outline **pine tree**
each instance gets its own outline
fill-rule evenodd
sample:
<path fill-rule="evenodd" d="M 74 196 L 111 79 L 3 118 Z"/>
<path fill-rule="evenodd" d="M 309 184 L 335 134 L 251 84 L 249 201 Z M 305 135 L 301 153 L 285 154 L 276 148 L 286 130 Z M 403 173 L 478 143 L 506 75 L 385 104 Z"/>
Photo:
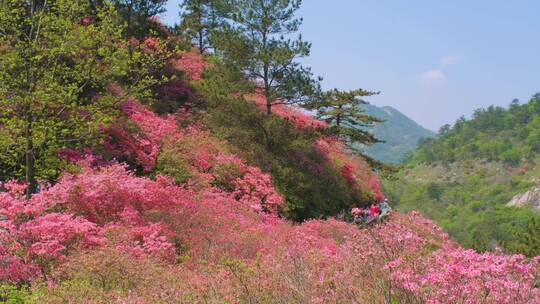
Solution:
<path fill-rule="evenodd" d="M 190 40 L 196 45 L 200 52 L 203 53 L 212 47 L 211 38 L 213 32 L 224 25 L 223 15 L 225 14 L 225 3 L 220 0 L 184 0 L 182 4 L 180 4 L 181 10 L 180 14 L 181 22 L 177 30 Z"/>
<path fill-rule="evenodd" d="M 124 34 L 128 37 L 134 37 L 142 38 L 147 31 L 148 19 L 164 12 L 167 0 L 112 0 L 112 2 L 116 7 L 120 14 L 126 22 L 127 26 Z"/>
<path fill-rule="evenodd" d="M 365 114 L 362 109 L 361 106 L 368 103 L 360 98 L 380 94 L 377 92 L 371 92 L 360 89 L 348 91 L 341 91 L 334 89 L 321 94 L 321 97 L 306 104 L 306 108 L 317 111 L 317 117 L 325 121 L 329 124 L 328 132 L 342 139 L 354 150 L 358 150 L 359 144 L 363 145 L 367 145 L 375 143 L 380 141 L 374 135 L 364 128 L 372 126 L 374 123 L 381 122 L 379 119 Z"/>
<path fill-rule="evenodd" d="M 258 1 L 246 0 L 229 0 L 228 7 L 232 8 L 228 16 L 232 29 L 223 28 L 224 31 L 216 35 L 215 47 L 219 54 L 223 56 L 225 61 L 242 70 L 248 78 L 257 83 L 266 100 L 266 111 L 269 116 L 272 112 L 272 105 L 282 103 L 289 104 L 305 102 L 311 96 L 317 92 L 318 82 L 314 79 L 310 69 L 302 66 L 296 59 L 308 56 L 310 52 L 311 44 L 302 40 L 301 35 L 294 39 L 288 38 L 299 30 L 302 20 L 294 17 L 301 4 L 301 0 L 262 0 Z"/>
<path fill-rule="evenodd" d="M 526 229 L 517 233 L 514 236 L 512 241 L 503 242 L 504 247 L 514 252 L 518 252 L 530 257 L 536 256 L 540 255 L 540 239 L 538 236 L 540 232 L 540 217 L 536 216 L 533 216 L 528 220 Z"/>

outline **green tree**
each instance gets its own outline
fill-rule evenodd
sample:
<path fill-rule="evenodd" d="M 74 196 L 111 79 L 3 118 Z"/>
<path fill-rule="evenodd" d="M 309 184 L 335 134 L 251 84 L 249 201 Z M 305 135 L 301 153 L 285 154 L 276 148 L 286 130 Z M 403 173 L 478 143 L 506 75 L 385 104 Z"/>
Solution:
<path fill-rule="evenodd" d="M 0 2 L 0 77 L 0 147 L 0 167 L 4 170 L 3 174 L 18 178 L 24 178 L 28 185 L 27 197 L 36 190 L 36 179 L 49 179 L 57 176 L 60 162 L 56 154 L 59 149 L 87 147 L 99 139 L 101 127 L 111 122 L 119 100 L 105 96 L 94 98 L 99 92 L 103 92 L 110 81 L 127 77 L 131 66 L 126 49 L 127 43 L 121 38 L 123 27 L 117 26 L 114 8 L 107 6 L 98 9 L 98 14 L 90 18 L 88 1 L 77 0 L 35 1 L 4 0 Z M 137 81 L 139 86 L 152 83 L 145 77 L 145 81 Z"/>
<path fill-rule="evenodd" d="M 226 139 L 236 154 L 249 163 L 256 165 L 272 175 L 272 181 L 285 199 L 286 205 L 282 215 L 294 221 L 302 221 L 323 216 L 335 216 L 341 211 L 350 209 L 352 203 L 368 203 L 369 195 L 350 188 L 340 172 L 320 151 L 314 144 L 321 135 L 318 130 L 310 128 L 300 129 L 292 122 L 275 115 L 268 116 L 255 104 L 242 98 L 237 92 L 242 92 L 252 85 L 243 78 L 239 79 L 235 73 L 216 65 L 206 71 L 205 77 L 195 85 L 207 104 L 205 111 L 204 124 L 216 137 Z M 272 126 L 274 145 L 272 150 L 268 151 L 263 127 L 254 127 L 263 124 Z M 182 173 L 174 177 L 184 178 Z"/>
<path fill-rule="evenodd" d="M 179 32 L 181 33 L 193 43 L 199 50 L 202 53 L 212 47 L 211 38 L 213 32 L 218 29 L 218 27 L 224 26 L 224 18 L 223 18 L 225 5 L 223 1 L 217 0 L 184 0 L 180 6 L 181 10 L 180 14 L 181 22 L 178 28 Z"/>
<path fill-rule="evenodd" d="M 372 92 L 359 89 L 348 91 L 341 91 L 334 89 L 323 93 L 320 97 L 306 104 L 306 108 L 317 111 L 317 117 L 327 122 L 331 126 L 327 129 L 331 134 L 336 135 L 347 143 L 353 148 L 360 144 L 365 145 L 379 142 L 374 135 L 365 129 L 366 128 L 381 120 L 363 113 L 361 106 L 367 102 L 360 98 L 380 94 L 377 92 Z"/>
<path fill-rule="evenodd" d="M 127 24 L 125 33 L 127 37 L 134 37 L 142 38 L 147 31 L 148 25 L 148 19 L 164 12 L 167 0 L 112 0 L 112 1 Z"/>
<path fill-rule="evenodd" d="M 540 239 L 538 236 L 540 232 L 540 218 L 537 216 L 531 216 L 528 221 L 526 229 L 517 232 L 511 241 L 508 241 L 503 245 L 513 252 L 518 252 L 526 255 L 531 257 L 540 255 Z"/>
<path fill-rule="evenodd" d="M 302 40 L 301 35 L 294 39 L 287 38 L 299 30 L 302 20 L 294 17 L 301 4 L 301 0 L 263 0 L 259 1 L 245 0 L 229 0 L 229 6 L 233 10 L 227 15 L 232 28 L 225 33 L 216 34 L 215 45 L 216 51 L 224 57 L 225 61 L 242 70 L 248 78 L 258 84 L 266 100 L 266 112 L 270 116 L 274 104 L 289 104 L 305 102 L 310 97 L 317 92 L 318 82 L 314 79 L 310 69 L 302 66 L 296 59 L 308 56 L 310 52 L 311 44 Z"/>
<path fill-rule="evenodd" d="M 429 197 L 430 198 L 434 200 L 439 201 L 441 200 L 441 196 L 443 192 L 443 188 L 437 183 L 433 182 L 430 182 L 427 186 L 426 190 Z"/>

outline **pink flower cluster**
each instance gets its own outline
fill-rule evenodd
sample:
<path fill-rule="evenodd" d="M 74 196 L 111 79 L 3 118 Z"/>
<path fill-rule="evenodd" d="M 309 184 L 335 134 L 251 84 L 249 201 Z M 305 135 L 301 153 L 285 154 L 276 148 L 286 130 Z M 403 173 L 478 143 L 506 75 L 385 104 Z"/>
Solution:
<path fill-rule="evenodd" d="M 256 294 L 269 294 L 286 302 L 299 298 L 311 303 L 350 302 L 366 303 L 394 299 L 432 303 L 538 303 L 540 289 L 535 285 L 539 277 L 539 258 L 527 259 L 522 256 L 509 256 L 498 254 L 481 254 L 463 249 L 451 242 L 442 230 L 416 213 L 405 215 L 394 212 L 385 223 L 364 229 L 336 220 L 314 220 L 295 225 L 277 217 L 267 216 L 251 207 L 251 200 L 258 201 L 264 196 L 267 202 L 274 194 L 265 190 L 269 185 L 261 184 L 260 171 L 254 170 L 235 157 L 223 155 L 214 158 L 227 169 L 215 167 L 218 163 L 210 162 L 210 170 L 228 177 L 225 181 L 242 186 L 231 193 L 214 187 L 195 190 L 176 185 L 167 177 L 159 176 L 154 180 L 135 176 L 119 164 L 98 168 L 84 167 L 79 174 L 64 174 L 57 184 L 40 192 L 27 201 L 17 196 L 18 190 L 0 193 L 0 213 L 4 219 L 0 223 L 0 257 L 2 264 L 0 279 L 15 282 L 31 280 L 48 274 L 51 265 L 60 270 L 67 255 L 80 249 L 102 250 L 107 245 L 136 258 L 155 257 L 176 266 L 178 273 L 193 273 L 184 279 L 195 295 L 219 294 L 219 300 L 233 300 L 247 289 Z M 244 197 L 247 203 L 236 203 Z M 184 262 L 176 265 L 181 256 Z M 260 206 L 270 209 L 271 204 Z"/>
<path fill-rule="evenodd" d="M 224 148 L 227 144 L 215 140 L 208 134 L 193 126 L 179 131 L 175 116 L 171 115 L 161 117 L 131 99 L 124 103 L 122 110 L 129 120 L 138 127 L 138 132 L 134 134 L 129 133 L 125 128 L 113 127 L 108 130 L 110 138 L 106 143 L 104 147 L 116 152 L 140 165 L 148 172 L 154 169 L 162 146 L 166 142 L 175 148 L 179 158 L 186 162 L 193 176 L 189 184 L 198 187 L 207 187 L 213 184 L 216 178 L 224 178 L 219 174 L 228 174 L 221 169 L 231 166 L 229 175 L 225 177 L 232 188 L 228 187 L 221 187 L 221 190 L 230 191 L 236 200 L 266 214 L 277 215 L 279 207 L 283 204 L 283 198 L 274 188 L 270 175 L 261 172 L 259 168 L 249 166 L 236 157 L 228 153 Z"/>
<path fill-rule="evenodd" d="M 104 144 L 105 148 L 116 152 L 120 155 L 129 159 L 140 165 L 148 172 L 154 169 L 157 157 L 163 142 L 167 137 L 179 135 L 179 131 L 174 116 L 170 115 L 164 118 L 160 117 L 153 112 L 147 109 L 132 99 L 130 99 L 122 105 L 122 109 L 128 118 L 130 122 L 134 123 L 139 129 L 137 133 L 133 134 L 127 131 L 125 128 L 118 125 L 109 128 L 107 131 L 109 138 Z"/>
<path fill-rule="evenodd" d="M 187 74 L 188 79 L 193 80 L 201 80 L 204 69 L 208 67 L 208 63 L 207 63 L 202 55 L 196 50 L 192 50 L 187 52 L 180 54 L 178 58 L 173 61 L 173 65 L 178 69 L 185 71 Z"/>
<path fill-rule="evenodd" d="M 242 162 L 238 162 L 237 161 L 241 176 L 233 180 L 234 188 L 233 195 L 238 201 L 249 206 L 254 209 L 262 213 L 277 215 L 279 209 L 283 204 L 283 198 L 276 190 L 273 185 L 272 180 L 270 175 L 262 172 L 259 168 L 246 165 Z"/>
<path fill-rule="evenodd" d="M 305 129 L 306 128 L 318 129 L 322 129 L 327 127 L 327 123 L 323 121 L 319 120 L 315 118 L 310 114 L 299 108 L 280 103 L 276 103 L 276 104 L 272 106 L 272 113 L 284 119 L 293 123 L 296 127 Z M 266 110 L 266 98 L 261 93 L 258 93 L 245 96 L 246 99 L 253 102 L 263 110 Z"/>
<path fill-rule="evenodd" d="M 540 271 L 539 267 L 540 257 L 528 259 L 521 255 L 513 255 L 509 256 L 487 253 L 480 254 L 472 250 L 466 250 L 462 248 L 449 246 L 439 250 L 432 255 L 424 259 L 420 259 L 412 265 L 402 265 L 402 260 L 397 260 L 387 266 L 392 270 L 391 277 L 394 283 L 413 294 L 421 301 L 427 303 L 540 303 L 540 291 L 537 287 Z"/>
<path fill-rule="evenodd" d="M 219 190 L 230 193 L 234 199 L 264 214 L 277 215 L 279 209 L 283 204 L 283 198 L 274 187 L 271 176 L 262 172 L 259 168 L 247 165 L 244 161 L 226 151 L 226 144 L 214 139 L 207 133 L 193 127 L 187 129 L 182 138 L 177 140 L 174 145 L 178 146 L 177 153 L 181 154 L 193 176 L 189 183 L 195 188 L 207 188 L 212 185 Z"/>
<path fill-rule="evenodd" d="M 190 196 L 188 191 L 174 185 L 172 181 L 164 177 L 158 177 L 156 181 L 135 177 L 119 164 L 101 168 L 83 168 L 83 172 L 75 175 L 64 174 L 57 184 L 36 194 L 29 201 L 8 192 L 0 193 L 0 215 L 5 219 L 0 222 L 0 238 L 6 240 L 0 249 L 6 267 L 20 269 L 20 275 L 3 274 L 0 279 L 9 279 L 13 281 L 27 280 L 38 273 L 36 269 L 44 270 L 46 265 L 59 262 L 72 250 L 80 248 L 97 248 L 105 245 L 106 235 L 119 229 L 126 231 L 116 245 L 134 253 L 145 253 L 169 259 L 174 259 L 174 245 L 170 241 L 170 230 L 165 223 L 153 223 L 146 218 L 146 214 L 163 210 L 172 210 L 183 203 L 183 199 Z M 20 252 L 25 252 L 21 257 Z"/>
<path fill-rule="evenodd" d="M 342 176 L 347 182 L 351 188 L 355 189 L 364 190 L 372 193 L 374 199 L 379 201 L 384 199 L 379 178 L 366 161 L 360 157 L 347 152 L 347 150 L 341 141 L 333 137 L 322 137 L 316 142 L 315 147 L 325 158 L 333 164 L 336 169 L 340 172 Z"/>
<path fill-rule="evenodd" d="M 133 100 L 128 100 L 122 107 L 123 111 L 129 118 L 133 122 L 140 128 L 141 132 L 153 142 L 162 142 L 167 136 L 171 136 L 179 133 L 175 118 L 171 115 L 164 117 L 160 117 L 153 112 Z"/>

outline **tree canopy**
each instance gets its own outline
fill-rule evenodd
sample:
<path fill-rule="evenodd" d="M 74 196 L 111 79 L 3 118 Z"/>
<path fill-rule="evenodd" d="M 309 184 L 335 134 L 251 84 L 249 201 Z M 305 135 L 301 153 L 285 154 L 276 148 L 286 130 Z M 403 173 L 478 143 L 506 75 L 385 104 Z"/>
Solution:
<path fill-rule="evenodd" d="M 117 23 L 116 11 L 110 6 L 99 7 L 93 16 L 87 1 L 26 1 L 9 0 L 1 2 L 0 19 L 0 71 L 0 150 L 0 167 L 3 178 L 25 176 L 30 194 L 36 186 L 36 178 L 47 180 L 59 174 L 58 151 L 65 148 L 82 148 L 94 144 L 101 136 L 101 128 L 111 122 L 118 108 L 119 101 L 97 93 L 106 93 L 108 84 L 117 80 L 132 78 L 131 92 L 135 94 L 144 87 L 154 83 L 141 66 L 145 62 L 144 55 L 136 51 L 129 56 L 127 49 L 127 41 L 122 38 L 123 27 Z"/>
<path fill-rule="evenodd" d="M 378 142 L 374 135 L 365 129 L 380 121 L 376 118 L 368 115 L 364 113 L 361 106 L 367 102 L 361 98 L 379 94 L 379 92 L 372 92 L 361 89 L 346 91 L 341 91 L 334 89 L 323 93 L 321 97 L 310 102 L 306 106 L 308 109 L 315 110 L 318 118 L 326 121 L 329 125 L 328 131 L 332 134 L 344 140 L 352 148 L 358 147 L 358 144 L 367 145 Z"/>

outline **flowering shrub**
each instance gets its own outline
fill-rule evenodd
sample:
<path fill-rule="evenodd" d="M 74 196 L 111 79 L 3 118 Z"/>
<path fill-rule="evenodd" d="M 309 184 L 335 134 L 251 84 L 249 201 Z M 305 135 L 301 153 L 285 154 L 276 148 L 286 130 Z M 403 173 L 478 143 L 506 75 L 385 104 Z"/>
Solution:
<path fill-rule="evenodd" d="M 272 106 L 272 113 L 284 119 L 293 123 L 296 127 L 301 128 L 306 128 L 321 129 L 327 127 L 327 123 L 323 121 L 319 120 L 315 118 L 311 115 L 298 108 L 279 103 Z M 261 93 L 256 93 L 245 96 L 247 100 L 254 102 L 258 106 L 263 110 L 266 110 L 266 98 Z"/>
<path fill-rule="evenodd" d="M 186 110 L 193 106 L 193 105 L 196 100 L 195 95 L 189 85 L 184 80 L 180 79 L 173 79 L 164 83 L 159 87 L 159 91 L 158 100 L 154 104 L 153 108 L 155 109 L 160 113 L 171 113 L 178 111 Z"/>
<path fill-rule="evenodd" d="M 150 172 L 155 166 L 156 159 L 159 152 L 159 148 L 157 144 L 141 136 L 131 134 L 126 130 L 119 126 L 113 126 L 107 129 L 107 133 L 108 137 L 106 142 L 103 144 L 104 148 L 112 152 L 113 156 L 121 160 L 126 160 L 131 163 L 141 166 L 146 172 Z"/>
<path fill-rule="evenodd" d="M 472 250 L 467 250 L 458 247 L 441 249 L 428 258 L 417 262 L 414 268 L 409 265 L 403 267 L 401 259 L 388 265 L 393 271 L 391 276 L 394 283 L 412 293 L 423 302 L 432 303 L 540 303 L 540 291 L 537 287 L 540 257 L 528 260 L 522 255 L 507 256 L 487 253 L 480 254 Z"/>
<path fill-rule="evenodd" d="M 112 271 L 118 267 L 128 267 L 135 277 L 147 272 L 156 280 L 153 285 L 165 286 L 169 298 L 189 297 L 190 302 L 263 302 L 268 299 L 290 302 L 326 303 L 330 302 L 365 303 L 400 301 L 404 303 L 427 302 L 431 303 L 480 302 L 484 299 L 488 303 L 536 303 L 540 290 L 534 285 L 539 276 L 539 259 L 493 254 L 480 254 L 461 248 L 449 240 L 447 235 L 431 222 L 414 213 L 403 215 L 394 212 L 385 223 L 364 229 L 336 220 L 312 220 L 296 226 L 278 217 L 266 216 L 250 202 L 273 196 L 263 174 L 230 155 L 220 155 L 203 167 L 213 174 L 221 174 L 234 190 L 212 186 L 196 190 L 177 185 L 169 178 L 160 175 L 154 180 L 135 176 L 120 165 L 101 167 L 82 167 L 80 173 L 63 175 L 57 184 L 43 190 L 27 201 L 16 195 L 21 190 L 0 193 L 0 213 L 7 219 L 2 222 L 0 256 L 3 264 L 0 279 L 14 282 L 33 280 L 45 275 L 55 281 L 51 295 L 62 293 L 64 280 L 87 280 L 68 269 L 89 269 L 79 275 L 94 276 L 97 265 L 93 257 L 103 260 L 111 254 L 117 257 L 111 260 L 102 280 L 114 280 Z M 123 287 L 111 297 L 120 301 L 136 299 L 143 304 L 163 296 L 159 291 L 136 284 Z M 137 270 L 126 261 L 125 255 L 130 255 L 135 262 L 150 268 Z M 97 293 L 108 292 L 101 284 L 91 285 Z M 261 203 L 260 208 L 267 212 L 274 205 Z M 159 269 L 174 276 L 168 278 L 157 275 Z M 246 203 L 237 203 L 245 196 Z"/>
<path fill-rule="evenodd" d="M 259 168 L 248 166 L 243 163 L 240 169 L 242 176 L 237 178 L 233 181 L 234 185 L 234 190 L 233 194 L 238 201 L 247 205 L 257 211 L 277 215 L 278 210 L 283 203 L 283 198 L 274 188 L 269 174 L 262 173 Z"/>
<path fill-rule="evenodd" d="M 171 136 L 178 132 L 178 128 L 174 117 L 170 115 L 164 118 L 160 117 L 153 112 L 147 109 L 133 100 L 129 100 L 123 104 L 122 109 L 124 113 L 130 118 L 130 121 L 134 122 L 140 129 L 142 133 L 154 142 L 160 142 L 167 136 Z"/>
<path fill-rule="evenodd" d="M 0 272 L 0 281 L 15 282 L 27 281 L 38 276 L 39 274 L 39 267 L 35 264 L 30 264 L 26 263 L 25 258 L 18 255 L 17 252 L 22 252 L 25 248 L 8 232 L 10 232 L 9 228 L 11 228 L 9 223 L 2 222 L 0 225 L 0 259 L 1 263 Z"/>
<path fill-rule="evenodd" d="M 274 188 L 270 175 L 264 173 L 258 168 L 250 166 L 235 156 L 227 153 L 226 144 L 210 137 L 207 133 L 195 128 L 188 128 L 182 138 L 178 138 L 166 144 L 162 153 L 159 158 L 158 167 L 161 172 L 171 174 L 177 181 L 186 182 L 194 189 L 208 188 L 212 186 L 229 193 L 238 201 L 262 213 L 277 215 L 278 210 L 283 203 L 283 198 Z"/>
<path fill-rule="evenodd" d="M 128 224 L 123 220 L 124 224 L 123 226 L 117 225 L 112 225 L 108 227 L 109 233 L 120 233 L 116 235 L 117 243 L 116 248 L 129 253 L 137 257 L 141 257 L 145 255 L 149 255 L 169 261 L 175 261 L 175 246 L 170 240 L 172 233 L 168 227 L 162 223 L 157 223 L 137 225 L 133 225 L 134 223 Z M 122 229 L 127 225 L 128 229 Z"/>
<path fill-rule="evenodd" d="M 160 177 L 155 181 L 135 177 L 119 165 L 101 168 L 84 168 L 80 174 L 64 174 L 56 185 L 32 196 L 28 201 L 14 193 L 5 192 L 0 194 L 0 213 L 5 219 L 1 224 L 7 241 L 2 244 L 8 244 L 0 250 L 12 266 L 24 263 L 25 267 L 18 266 L 27 274 L 13 277 L 13 281 L 28 279 L 29 273 L 37 273 L 34 269 L 40 268 L 40 272 L 47 271 L 49 265 L 61 260 L 74 248 L 91 248 L 100 247 L 105 244 L 104 233 L 117 226 L 129 228 L 126 240 L 133 240 L 128 244 L 133 252 L 138 251 L 170 259 L 173 246 L 167 239 L 167 227 L 162 225 L 144 224 L 149 221 L 144 218 L 146 212 L 170 208 L 180 203 L 182 198 L 188 195 L 185 190 L 174 186 L 168 178 Z M 26 253 L 20 258 L 18 256 L 21 251 Z"/>
<path fill-rule="evenodd" d="M 173 65 L 177 68 L 186 72 L 188 79 L 193 80 L 201 80 L 203 71 L 208 65 L 203 56 L 196 50 L 192 50 L 187 52 L 180 54 L 178 58 L 173 61 Z"/>
<path fill-rule="evenodd" d="M 83 218 L 74 216 L 67 213 L 49 213 L 19 225 L 16 231 L 11 232 L 19 238 L 24 244 L 29 245 L 27 251 L 27 255 L 48 259 L 53 259 L 62 258 L 66 250 L 73 246 L 76 243 L 83 244 L 86 246 L 95 246 L 102 243 L 101 230 L 93 223 Z"/>
<path fill-rule="evenodd" d="M 154 169 L 156 160 L 163 142 L 168 137 L 178 135 L 179 131 L 174 117 L 171 114 L 164 118 L 160 117 L 153 112 L 147 109 L 132 99 L 130 99 L 122 105 L 123 112 L 128 118 L 130 122 L 138 127 L 138 132 L 129 132 L 124 128 L 118 125 L 112 127 L 107 130 L 109 137 L 103 146 L 106 148 L 117 153 L 120 158 L 125 158 L 137 164 L 142 166 L 145 171 L 148 172 Z"/>
<path fill-rule="evenodd" d="M 380 182 L 377 176 L 372 170 L 367 162 L 360 157 L 344 152 L 347 151 L 343 144 L 338 139 L 331 137 L 322 137 L 315 143 L 315 147 L 329 162 L 333 163 L 337 170 L 347 182 L 352 189 L 363 190 L 369 192 L 373 195 L 373 199 L 380 201 L 384 199 L 384 195 L 382 191 Z"/>

